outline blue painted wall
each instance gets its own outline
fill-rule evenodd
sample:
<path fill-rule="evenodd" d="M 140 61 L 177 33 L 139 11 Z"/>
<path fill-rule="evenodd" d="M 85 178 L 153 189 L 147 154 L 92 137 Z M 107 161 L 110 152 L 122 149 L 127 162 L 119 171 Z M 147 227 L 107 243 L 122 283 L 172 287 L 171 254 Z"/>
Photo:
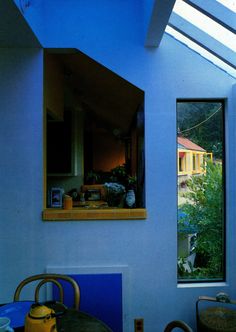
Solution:
<path fill-rule="evenodd" d="M 134 317 L 143 317 L 146 332 L 162 331 L 165 324 L 172 319 L 184 319 L 194 327 L 195 313 L 195 302 L 198 295 L 213 294 L 222 289 L 235 297 L 236 253 L 234 237 L 236 233 L 235 174 L 236 165 L 235 144 L 236 119 L 232 87 L 235 80 L 187 48 L 166 35 L 158 49 L 146 49 L 144 45 L 143 2 L 132 1 L 74 1 L 52 1 L 42 1 L 41 9 L 31 8 L 25 12 L 25 16 L 44 47 L 72 47 L 77 48 L 145 91 L 146 141 L 146 202 L 148 217 L 146 221 L 111 221 L 43 223 L 41 219 L 43 184 L 43 93 L 42 49 L 0 49 L 0 115 L 0 149 L 1 153 L 0 170 L 1 195 L 0 276 L 0 302 L 10 301 L 18 281 L 31 274 L 43 272 L 48 265 L 57 266 L 106 266 L 127 265 L 129 270 L 129 289 L 124 295 L 127 300 L 123 309 L 124 331 L 132 331 Z M 176 199 L 176 98 L 226 98 L 227 188 L 227 283 L 221 286 L 186 288 L 177 287 L 176 274 L 176 258 L 177 254 L 176 231 L 177 206 Z"/>

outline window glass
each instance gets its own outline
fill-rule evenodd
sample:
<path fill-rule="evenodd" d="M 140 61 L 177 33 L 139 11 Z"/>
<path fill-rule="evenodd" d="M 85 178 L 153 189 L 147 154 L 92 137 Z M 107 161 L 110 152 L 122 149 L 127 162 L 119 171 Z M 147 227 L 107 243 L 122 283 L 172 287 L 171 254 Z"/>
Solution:
<path fill-rule="evenodd" d="M 225 271 L 224 266 L 224 225 L 225 221 L 224 204 L 225 197 L 224 190 L 224 106 L 223 101 L 183 101 L 179 100 L 177 103 L 177 126 L 178 132 L 177 136 L 178 184 L 178 260 L 178 282 L 184 282 L 189 281 L 224 280 Z"/>

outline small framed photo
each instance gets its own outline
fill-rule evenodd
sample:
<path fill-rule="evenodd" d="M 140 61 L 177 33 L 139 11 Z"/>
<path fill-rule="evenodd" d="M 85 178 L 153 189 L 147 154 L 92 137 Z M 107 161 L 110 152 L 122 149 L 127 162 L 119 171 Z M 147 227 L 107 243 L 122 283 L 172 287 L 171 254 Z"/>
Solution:
<path fill-rule="evenodd" d="M 60 188 L 51 188 L 50 195 L 50 206 L 56 208 L 61 208 L 63 203 L 63 190 Z"/>
<path fill-rule="evenodd" d="M 98 189 L 88 189 L 85 194 L 86 200 L 91 201 L 97 201 L 101 200 L 101 191 Z"/>

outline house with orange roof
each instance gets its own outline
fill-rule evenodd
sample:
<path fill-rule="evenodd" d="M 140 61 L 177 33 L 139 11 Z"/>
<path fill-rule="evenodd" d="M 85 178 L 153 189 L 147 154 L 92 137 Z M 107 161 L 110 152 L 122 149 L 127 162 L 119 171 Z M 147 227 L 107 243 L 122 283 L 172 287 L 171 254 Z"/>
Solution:
<path fill-rule="evenodd" d="M 191 141 L 190 139 L 178 135 L 177 141 L 178 145 L 178 185 L 184 184 L 189 176 L 205 173 L 204 166 L 206 156 L 212 160 L 212 153 L 208 153 L 205 149 Z"/>

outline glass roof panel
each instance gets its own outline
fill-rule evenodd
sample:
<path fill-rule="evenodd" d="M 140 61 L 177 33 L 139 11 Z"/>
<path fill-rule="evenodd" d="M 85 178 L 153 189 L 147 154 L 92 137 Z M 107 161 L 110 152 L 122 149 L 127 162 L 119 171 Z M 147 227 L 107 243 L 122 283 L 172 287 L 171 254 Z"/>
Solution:
<path fill-rule="evenodd" d="M 173 11 L 180 16 L 206 33 L 220 42 L 227 47 L 236 52 L 236 35 L 215 21 L 209 17 L 193 7 L 182 0 L 177 0 L 174 7 Z M 219 1 L 227 1 L 225 0 L 216 0 Z"/>
<path fill-rule="evenodd" d="M 236 78 L 236 70 L 232 67 L 202 47 L 173 28 L 167 25 L 166 30 L 164 31 L 170 35 L 187 46 L 188 47 L 198 53 L 205 58 L 235 78 Z"/>
<path fill-rule="evenodd" d="M 236 0 L 215 0 L 217 1 L 229 9 L 235 13 L 236 13 Z"/>

